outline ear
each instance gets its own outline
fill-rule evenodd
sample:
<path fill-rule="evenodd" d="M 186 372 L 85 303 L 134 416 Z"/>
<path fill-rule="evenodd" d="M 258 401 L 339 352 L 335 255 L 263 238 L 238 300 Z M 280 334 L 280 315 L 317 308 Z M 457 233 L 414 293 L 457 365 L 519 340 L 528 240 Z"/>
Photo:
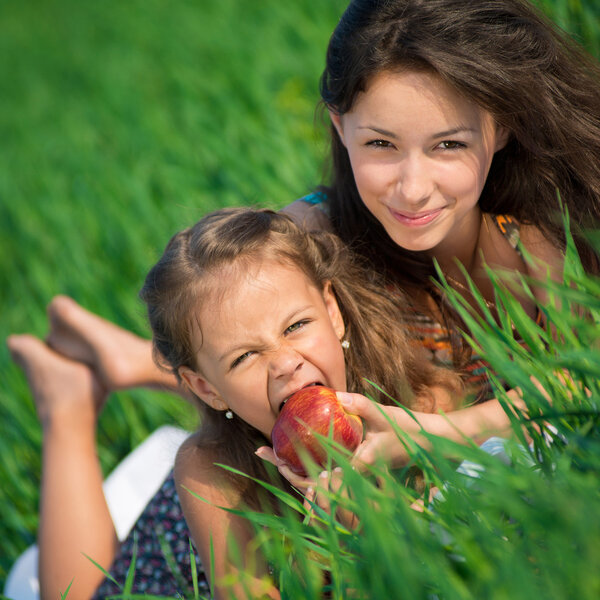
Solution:
<path fill-rule="evenodd" d="M 345 327 L 340 309 L 337 301 L 330 281 L 327 281 L 323 290 L 323 296 L 326 307 L 334 330 L 339 339 L 342 340 L 345 333 Z"/>
<path fill-rule="evenodd" d="M 331 121 L 337 132 L 340 139 L 345 146 L 345 142 L 343 130 L 342 117 L 341 115 L 335 112 L 330 109 L 328 109 L 329 114 Z"/>
<path fill-rule="evenodd" d="M 178 369 L 179 375 L 185 384 L 195 395 L 212 408 L 216 410 L 226 410 L 228 407 L 210 383 L 197 372 L 188 367 L 183 366 Z"/>
<path fill-rule="evenodd" d="M 510 135 L 510 130 L 505 127 L 500 125 L 496 125 L 496 143 L 495 147 L 494 152 L 496 152 L 504 148 L 508 142 Z"/>

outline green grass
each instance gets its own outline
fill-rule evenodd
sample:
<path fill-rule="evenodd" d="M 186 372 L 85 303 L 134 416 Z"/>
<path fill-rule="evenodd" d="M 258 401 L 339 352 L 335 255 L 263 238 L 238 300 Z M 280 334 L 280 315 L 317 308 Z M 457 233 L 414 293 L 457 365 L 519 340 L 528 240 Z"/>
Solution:
<path fill-rule="evenodd" d="M 321 180 L 321 164 L 326 151 L 322 126 L 314 121 L 314 107 L 327 39 L 345 5 L 345 0 L 182 1 L 171 3 L 149 0 L 89 2 L 58 0 L 54 2 L 8 0 L 0 6 L 0 165 L 0 311 L 0 336 L 27 331 L 43 337 L 47 330 L 45 306 L 56 293 L 68 293 L 88 308 L 142 335 L 146 332 L 143 311 L 136 295 L 149 265 L 157 258 L 169 236 L 207 211 L 226 205 L 257 203 L 277 208 L 308 191 Z M 35 539 L 40 473 L 40 428 L 22 373 L 11 363 L 5 346 L 0 344 L 0 506 L 0 586 L 12 561 Z M 166 395 L 144 391 L 116 394 L 101 417 L 99 432 L 102 465 L 106 472 L 157 425 L 174 422 L 192 428 L 194 420 L 185 404 Z M 567 29 L 574 32 L 596 56 L 600 55 L 599 9 L 595 2 L 543 1 L 544 6 Z"/>
<path fill-rule="evenodd" d="M 315 124 L 314 109 L 318 97 L 317 82 L 328 37 L 345 2 L 316 3 L 309 0 L 282 3 L 277 0 L 164 3 L 156 0 L 123 2 L 35 1 L 4 1 L 0 10 L 0 68 L 2 76 L 0 99 L 0 255 L 0 338 L 16 332 L 47 333 L 45 306 L 56 293 L 67 293 L 91 310 L 143 335 L 146 331 L 144 311 L 136 296 L 150 265 L 157 259 L 170 235 L 216 207 L 252 203 L 280 207 L 303 194 L 320 181 L 325 146 L 322 128 Z M 0 585 L 13 559 L 35 538 L 40 470 L 40 427 L 22 374 L 10 361 L 4 343 L 0 347 L 0 457 L 0 505 L 4 508 L 0 528 Z M 103 468 L 107 470 L 160 423 L 174 422 L 192 427 L 195 420 L 183 403 L 159 393 L 131 392 L 113 397 L 101 419 L 99 435 Z"/>
<path fill-rule="evenodd" d="M 315 505 L 310 511 L 289 501 L 282 517 L 276 518 L 250 512 L 246 515 L 256 523 L 262 547 L 274 568 L 286 598 L 322 599 L 324 580 L 334 600 L 384 598 L 441 600 L 460 599 L 596 599 L 600 594 L 600 328 L 600 279 L 584 276 L 576 257 L 571 255 L 566 265 L 564 284 L 546 283 L 551 300 L 538 308 L 557 325 L 553 336 L 524 316 L 521 305 L 508 293 L 503 281 L 492 273 L 501 322 L 481 317 L 448 286 L 447 292 L 477 338 L 476 351 L 484 348 L 492 366 L 511 389 L 522 388 L 528 410 L 513 415 L 515 440 L 507 444 L 502 461 L 474 445 L 464 446 L 428 435 L 432 448 L 414 448 L 411 453 L 415 465 L 423 471 L 426 485 L 437 486 L 442 493 L 422 513 L 409 508 L 417 495 L 404 481 L 407 473 L 376 466 L 370 478 L 353 470 L 344 456 L 339 456 L 345 488 L 328 496 L 332 506 L 346 509 L 358 516 L 359 528 L 350 531 Z M 514 340 L 514 326 L 533 349 L 528 353 Z M 531 381 L 532 374 L 550 394 L 551 404 Z M 556 373 L 568 368 L 571 379 L 567 384 Z M 498 385 L 496 396 L 507 401 L 503 388 Z M 586 307 L 586 316 L 579 316 L 577 308 Z M 397 437 L 411 444 L 400 429 Z M 522 434 L 526 429 L 532 446 Z"/>

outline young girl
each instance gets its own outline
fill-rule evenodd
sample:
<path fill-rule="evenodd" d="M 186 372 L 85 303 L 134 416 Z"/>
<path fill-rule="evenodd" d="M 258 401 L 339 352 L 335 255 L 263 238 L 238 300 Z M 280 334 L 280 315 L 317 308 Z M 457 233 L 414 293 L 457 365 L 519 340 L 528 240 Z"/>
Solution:
<path fill-rule="evenodd" d="M 239 507 L 242 503 L 260 510 L 259 487 L 250 480 L 229 474 L 214 463 L 225 463 L 262 480 L 270 479 L 264 463 L 254 452 L 269 442 L 271 429 L 287 397 L 307 385 L 324 385 L 343 392 L 349 390 L 371 395 L 387 405 L 390 401 L 362 379 L 367 376 L 391 395 L 415 410 L 451 410 L 462 392 L 459 378 L 453 372 L 435 367 L 411 346 L 399 319 L 405 300 L 398 294 L 388 294 L 357 265 L 339 239 L 327 233 L 309 235 L 285 216 L 267 210 L 229 209 L 215 212 L 172 238 L 159 262 L 150 270 L 140 296 L 147 303 L 156 359 L 181 380 L 200 401 L 201 429 L 181 447 L 174 470 L 182 506 L 203 565 L 209 565 L 211 543 L 214 549 L 216 578 L 234 571 L 224 547 L 229 533 L 247 554 L 245 565 L 250 565 L 252 532 L 243 520 L 221 511 L 218 506 Z M 202 502 L 180 488 L 190 489 L 212 503 Z M 241 586 L 234 595 L 242 598 Z"/>
<path fill-rule="evenodd" d="M 209 214 L 196 225 L 175 235 L 146 279 L 140 295 L 147 305 L 157 362 L 190 391 L 201 412 L 201 429 L 184 443 L 177 456 L 174 482 L 171 476 L 148 507 L 125 542 L 119 548 L 102 495 L 101 478 L 93 442 L 95 419 L 106 395 L 100 375 L 59 355 L 33 340 L 12 338 L 9 342 L 13 355 L 26 369 L 44 428 L 44 481 L 40 536 L 42 595 L 63 591 L 75 574 L 71 596 L 89 599 L 102 572 L 79 557 L 81 550 L 108 568 L 117 581 L 123 582 L 137 541 L 138 565 L 134 591 L 155 594 L 185 593 L 162 557 L 156 531 L 164 536 L 186 584 L 192 588 L 187 542 L 190 533 L 198 550 L 201 584 L 214 556 L 216 583 L 225 575 L 237 573 L 226 552 L 227 537 L 234 536 L 256 578 L 244 582 L 253 597 L 278 597 L 277 590 L 260 579 L 267 571 L 253 552 L 249 523 L 217 507 L 265 508 L 259 485 L 214 465 L 223 462 L 264 481 L 272 478 L 256 450 L 270 445 L 270 431 L 285 400 L 299 388 L 315 384 L 372 395 L 385 404 L 391 401 L 365 381 L 365 376 L 407 406 L 420 411 L 452 410 L 463 396 L 462 381 L 453 371 L 436 367 L 411 342 L 399 320 L 406 301 L 402 295 L 385 291 L 372 273 L 366 273 L 336 236 L 328 233 L 308 234 L 288 217 L 268 210 L 228 209 Z M 119 592 L 108 578 L 94 592 L 97 599 Z M 234 597 L 246 597 L 243 584 L 233 588 Z M 84 516 L 87 534 L 76 526 L 78 516 Z M 286 481 L 278 477 L 274 483 L 290 489 Z M 180 499 L 187 524 L 178 512 Z M 197 500 L 188 489 L 209 501 Z"/>

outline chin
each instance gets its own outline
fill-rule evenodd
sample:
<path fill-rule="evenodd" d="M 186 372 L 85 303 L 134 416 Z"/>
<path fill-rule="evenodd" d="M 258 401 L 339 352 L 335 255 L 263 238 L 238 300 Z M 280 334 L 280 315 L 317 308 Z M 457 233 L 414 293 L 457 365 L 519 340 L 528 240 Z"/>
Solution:
<path fill-rule="evenodd" d="M 388 234 L 394 243 L 406 251 L 418 253 L 430 253 L 438 246 L 437 240 L 433 241 L 431 239 L 425 240 L 406 239 L 406 237 L 401 237 L 397 235 L 390 235 L 388 231 Z"/>

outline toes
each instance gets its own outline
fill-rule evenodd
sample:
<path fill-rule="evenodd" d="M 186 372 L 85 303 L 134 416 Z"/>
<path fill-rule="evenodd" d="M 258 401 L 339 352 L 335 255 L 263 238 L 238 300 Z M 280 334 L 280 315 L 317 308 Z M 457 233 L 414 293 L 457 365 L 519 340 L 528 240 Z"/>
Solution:
<path fill-rule="evenodd" d="M 24 367 L 46 346 L 43 342 L 34 336 L 29 334 L 19 334 L 17 335 L 10 335 L 7 339 L 7 346 L 13 360 L 22 367 Z"/>
<path fill-rule="evenodd" d="M 51 323 L 58 323 L 70 321 L 70 317 L 74 310 L 81 307 L 71 298 L 65 295 L 56 295 L 50 302 L 47 307 L 47 313 Z"/>

